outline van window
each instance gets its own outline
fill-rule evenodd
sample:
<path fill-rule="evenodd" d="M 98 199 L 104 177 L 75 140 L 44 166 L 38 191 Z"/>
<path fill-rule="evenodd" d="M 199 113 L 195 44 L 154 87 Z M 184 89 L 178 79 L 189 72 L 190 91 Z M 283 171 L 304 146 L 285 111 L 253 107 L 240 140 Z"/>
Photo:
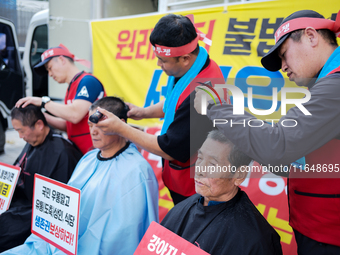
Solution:
<path fill-rule="evenodd" d="M 21 72 L 21 67 L 19 62 L 17 50 L 15 47 L 14 36 L 12 30 L 10 26 L 6 24 L 0 23 L 0 70 L 9 70 L 15 72 Z"/>
<path fill-rule="evenodd" d="M 39 96 L 39 97 L 48 95 L 48 76 L 46 75 L 42 76 L 38 75 L 34 69 L 34 66 L 40 62 L 41 60 L 41 56 L 44 51 L 48 49 L 48 29 L 46 23 L 45 25 L 41 25 L 36 27 L 34 31 L 31 44 L 30 55 L 30 65 L 32 72 L 32 82 L 33 86 L 32 92 L 33 96 Z"/>
<path fill-rule="evenodd" d="M 31 52 L 30 57 L 30 64 L 32 69 L 36 64 L 40 62 L 41 58 L 41 54 L 46 50 L 48 49 L 48 36 L 47 25 L 42 25 L 37 27 L 36 27 L 34 32 L 33 34 L 30 52 Z"/>

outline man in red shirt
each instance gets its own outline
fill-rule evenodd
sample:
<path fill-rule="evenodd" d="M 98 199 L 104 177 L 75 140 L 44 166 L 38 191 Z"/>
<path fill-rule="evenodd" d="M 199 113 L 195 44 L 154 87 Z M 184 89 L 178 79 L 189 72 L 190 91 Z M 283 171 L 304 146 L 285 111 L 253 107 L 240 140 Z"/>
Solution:
<path fill-rule="evenodd" d="M 83 71 L 80 71 L 74 63 L 74 61 L 78 61 L 82 63 L 90 64 L 84 60 L 77 59 L 64 45 L 61 44 L 57 47 L 51 48 L 45 51 L 42 55 L 42 61 L 34 67 L 38 74 L 42 75 L 47 74 L 59 83 L 68 83 L 69 85 L 64 101 L 65 105 L 51 101 L 49 97 L 26 97 L 21 99 L 16 103 L 16 107 L 24 107 L 29 104 L 33 104 L 44 108 L 50 113 L 54 115 L 45 114 L 48 124 L 62 131 L 66 131 L 69 139 L 85 154 L 92 147 L 92 143 L 87 122 L 88 116 L 88 110 L 92 103 L 98 99 L 102 98 L 105 94 L 104 88 L 100 81 L 92 75 Z"/>
<path fill-rule="evenodd" d="M 97 124 L 105 133 L 116 133 L 131 141 L 140 147 L 163 158 L 163 181 L 168 188 L 175 204 L 196 193 L 195 192 L 193 176 L 190 172 L 196 159 L 196 151 L 202 144 L 207 133 L 213 127 L 206 117 L 199 115 L 193 108 L 194 89 L 200 82 L 217 83 L 224 83 L 222 72 L 216 63 L 210 59 L 206 50 L 198 45 L 199 40 L 209 43 L 208 39 L 200 31 L 196 30 L 192 21 L 187 17 L 179 15 L 169 14 L 159 20 L 150 36 L 150 41 L 154 48 L 154 52 L 158 60 L 157 65 L 169 76 L 166 99 L 154 105 L 144 108 L 139 108 L 129 103 L 130 110 L 127 115 L 132 119 L 155 118 L 164 118 L 164 123 L 160 135 L 151 135 L 135 129 L 119 121 L 115 116 L 104 110 L 99 110 L 109 118 L 101 121 Z M 190 128 L 191 123 L 197 125 L 199 122 L 200 128 Z M 195 137 L 191 142 L 190 136 Z"/>

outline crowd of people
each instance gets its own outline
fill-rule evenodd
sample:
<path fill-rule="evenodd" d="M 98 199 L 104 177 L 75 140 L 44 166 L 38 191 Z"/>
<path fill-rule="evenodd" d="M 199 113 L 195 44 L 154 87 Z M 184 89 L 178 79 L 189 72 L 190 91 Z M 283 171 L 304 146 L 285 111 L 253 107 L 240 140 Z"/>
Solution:
<path fill-rule="evenodd" d="M 306 115 L 297 107 L 292 107 L 280 121 L 291 118 L 300 124 L 289 128 L 275 124 L 264 124 L 260 129 L 239 125 L 232 126 L 217 124 L 213 127 L 213 119 L 225 119 L 237 122 L 257 119 L 250 114 L 234 115 L 227 91 L 220 91 L 223 104 L 207 101 L 207 116 L 202 115 L 202 102 L 200 84 L 218 84 L 225 82 L 220 68 L 209 56 L 206 50 L 198 45 L 199 40 L 205 40 L 205 35 L 195 28 L 192 19 L 180 15 L 168 14 L 159 20 L 149 37 L 159 66 L 169 76 L 166 99 L 145 109 L 122 101 L 119 97 L 107 97 L 103 86 L 97 78 L 78 69 L 73 62 L 79 60 L 63 45 L 49 49 L 42 54 L 42 60 L 35 68 L 40 74 L 47 73 L 58 82 L 69 84 L 64 105 L 51 101 L 48 97 L 28 97 L 20 99 L 11 113 L 13 127 L 27 143 L 14 164 L 22 169 L 10 209 L 0 216 L 0 254 L 65 254 L 60 250 L 34 234 L 30 234 L 34 172 L 81 189 L 78 243 L 78 254 L 133 254 L 152 220 L 158 222 L 158 183 L 152 168 L 139 152 L 138 147 L 162 157 L 163 167 L 162 176 L 175 204 L 160 224 L 210 254 L 248 254 L 271 255 L 282 254 L 280 236 L 259 212 L 240 186 L 246 177 L 246 172 L 240 170 L 254 160 L 263 165 L 288 165 L 304 157 L 305 165 L 328 164 L 340 164 L 338 154 L 340 132 L 337 128 L 340 123 L 340 107 L 336 107 L 340 92 L 337 86 L 340 76 L 340 50 L 335 37 L 340 34 L 340 17 L 335 21 L 328 20 L 315 11 L 303 10 L 295 12 L 283 20 L 275 34 L 275 44 L 261 60 L 263 66 L 270 71 L 282 71 L 299 86 L 307 86 L 311 94 L 311 99 L 303 105 L 312 115 Z M 290 224 L 294 230 L 299 255 L 309 254 L 340 254 L 340 221 L 339 217 L 340 179 L 305 171 L 298 176 L 291 170 L 288 181 Z M 146 133 L 127 124 L 127 118 L 138 120 L 145 118 L 164 118 L 161 134 L 157 136 Z M 225 166 L 232 171 L 221 172 L 195 171 L 195 167 L 207 167 L 216 165 Z M 68 140 L 54 133 L 50 127 L 67 132 Z M 97 122 L 88 117 L 98 112 L 102 115 Z"/>

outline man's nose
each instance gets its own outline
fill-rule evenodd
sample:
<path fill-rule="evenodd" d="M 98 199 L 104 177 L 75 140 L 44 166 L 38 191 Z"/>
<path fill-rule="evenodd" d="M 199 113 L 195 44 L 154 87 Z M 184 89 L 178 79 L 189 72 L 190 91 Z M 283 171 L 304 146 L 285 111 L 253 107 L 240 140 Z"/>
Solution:
<path fill-rule="evenodd" d="M 281 68 L 283 72 L 287 72 L 288 66 L 285 60 L 282 59 L 281 62 Z"/>
<path fill-rule="evenodd" d="M 94 127 L 91 127 L 90 130 L 91 135 L 96 135 L 98 132 L 98 128 Z"/>
<path fill-rule="evenodd" d="M 157 66 L 161 67 L 162 65 L 161 61 L 162 60 L 158 59 L 157 64 Z"/>

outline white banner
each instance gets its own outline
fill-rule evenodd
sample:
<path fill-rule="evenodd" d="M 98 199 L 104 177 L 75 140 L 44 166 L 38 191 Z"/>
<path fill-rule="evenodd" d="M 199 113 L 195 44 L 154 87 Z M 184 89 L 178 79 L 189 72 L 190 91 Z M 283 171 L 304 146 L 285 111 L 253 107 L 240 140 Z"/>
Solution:
<path fill-rule="evenodd" d="M 32 233 L 38 236 L 67 254 L 72 255 L 78 254 L 77 253 L 78 232 L 80 197 L 80 190 L 62 183 L 35 173 L 34 189 L 32 210 Z"/>
<path fill-rule="evenodd" d="M 18 179 L 21 169 L 20 167 L 5 164 L 0 162 L 0 215 L 4 212 L 9 209 L 12 198 Z"/>

